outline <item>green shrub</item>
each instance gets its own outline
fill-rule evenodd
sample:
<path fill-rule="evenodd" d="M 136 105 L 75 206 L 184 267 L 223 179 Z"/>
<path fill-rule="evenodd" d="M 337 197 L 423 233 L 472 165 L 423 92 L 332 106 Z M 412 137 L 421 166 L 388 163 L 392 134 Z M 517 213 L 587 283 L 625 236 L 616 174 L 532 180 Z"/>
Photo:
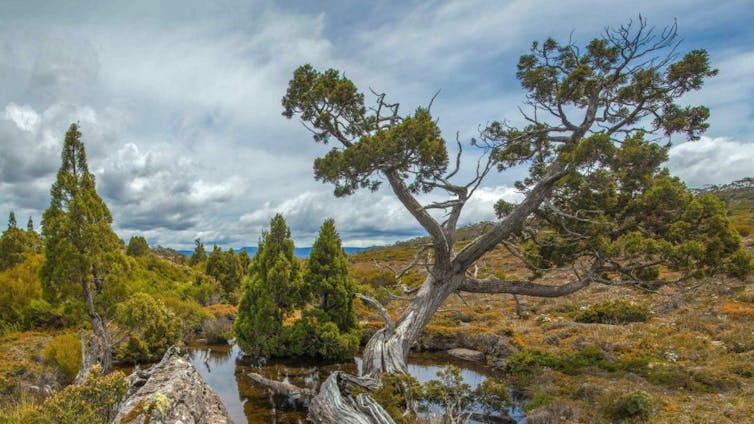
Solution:
<path fill-rule="evenodd" d="M 547 367 L 569 375 L 577 375 L 583 368 L 595 367 L 612 372 L 619 371 L 642 372 L 646 371 L 648 360 L 644 358 L 627 360 L 609 360 L 597 346 L 588 346 L 571 354 L 560 355 L 534 350 L 520 351 L 509 356 L 506 361 L 506 370 L 511 373 L 524 376 L 532 375 L 538 367 Z"/>
<path fill-rule="evenodd" d="M 416 403 L 423 398 L 423 391 L 422 387 L 414 377 L 408 374 L 401 374 L 397 375 L 387 374 L 383 374 L 381 378 L 381 386 L 371 394 L 374 400 L 378 402 L 398 424 L 411 424 L 416 422 L 415 417 L 404 414 L 405 410 L 412 410 Z"/>
<path fill-rule="evenodd" d="M 119 360 L 130 363 L 137 363 L 156 360 L 162 356 L 169 346 L 181 341 L 181 324 L 177 317 L 166 308 L 164 304 L 145 293 L 137 293 L 128 300 L 117 305 L 116 310 L 116 322 L 123 328 L 129 330 L 129 339 L 126 345 L 120 347 L 117 351 Z"/>
<path fill-rule="evenodd" d="M 79 371 L 82 359 L 81 354 L 81 347 L 79 337 L 74 333 L 67 333 L 54 337 L 47 345 L 44 352 L 46 360 L 53 365 L 60 369 L 66 379 L 67 383 L 71 383 Z"/>
<path fill-rule="evenodd" d="M 118 371 L 102 377 L 101 368 L 95 367 L 82 384 L 69 386 L 65 388 L 44 402 L 41 409 L 46 420 L 42 423 L 69 424 L 90 424 L 109 423 L 115 418 L 118 404 L 123 400 L 128 386 L 122 373 Z"/>
<path fill-rule="evenodd" d="M 645 420 L 649 418 L 653 409 L 653 399 L 651 395 L 644 391 L 634 391 L 623 396 L 618 399 L 613 406 L 612 416 L 617 420 L 634 419 Z"/>
<path fill-rule="evenodd" d="M 591 306 L 578 312 L 574 317 L 575 321 L 585 323 L 597 323 L 618 325 L 633 322 L 646 322 L 650 317 L 651 313 L 644 305 L 637 305 L 621 300 L 617 300 L 596 304 Z"/>
<path fill-rule="evenodd" d="M 325 321 L 325 314 L 319 310 L 308 310 L 303 313 L 301 318 L 295 321 L 291 326 L 283 327 L 279 340 L 273 351 L 273 356 L 305 356 L 316 357 L 328 360 L 344 360 L 352 358 L 358 350 L 360 341 L 360 329 L 354 329 L 342 333 L 333 321 Z"/>
<path fill-rule="evenodd" d="M 167 297 L 161 299 L 164 304 L 179 320 L 182 324 L 182 333 L 186 342 L 202 331 L 204 322 L 211 317 L 209 313 L 199 304 L 195 301 L 191 300 L 183 300 L 173 297 Z"/>
<path fill-rule="evenodd" d="M 62 318 L 58 315 L 52 305 L 43 299 L 34 299 L 29 304 L 24 315 L 24 326 L 27 328 L 52 328 L 60 326 Z"/>

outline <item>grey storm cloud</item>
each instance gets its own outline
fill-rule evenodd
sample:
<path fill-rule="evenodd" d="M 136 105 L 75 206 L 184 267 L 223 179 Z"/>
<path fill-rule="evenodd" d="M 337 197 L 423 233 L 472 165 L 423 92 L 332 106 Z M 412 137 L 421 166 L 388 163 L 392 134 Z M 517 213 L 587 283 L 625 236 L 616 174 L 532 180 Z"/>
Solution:
<path fill-rule="evenodd" d="M 432 108 L 448 141 L 477 136 L 479 127 L 497 118 L 520 124 L 517 108 L 525 98 L 515 78 L 515 63 L 534 39 L 573 37 L 580 42 L 600 34 L 606 25 L 620 25 L 640 12 L 661 28 L 677 17 L 684 48 L 707 48 L 720 72 L 701 92 L 683 100 L 709 105 L 712 116 L 708 139 L 674 146 L 668 166 L 691 185 L 722 182 L 751 173 L 754 112 L 754 52 L 748 18 L 737 1 L 719 1 L 713 9 L 700 0 L 643 1 L 622 3 L 587 0 L 578 8 L 542 0 L 514 0 L 503 3 L 489 0 L 410 2 L 386 1 L 354 5 L 349 2 L 166 2 L 29 2 L 0 3 L 0 211 L 13 209 L 38 220 L 47 205 L 65 131 L 72 122 L 79 122 L 99 191 L 113 212 L 115 229 L 124 238 L 141 233 L 152 243 L 185 248 L 196 238 L 228 247 L 254 244 L 274 213 L 283 212 L 298 243 L 310 243 L 325 217 L 334 217 L 347 245 L 380 244 L 418 235 L 423 232 L 386 188 L 341 199 L 312 178 L 312 161 L 331 147 L 314 144 L 306 128 L 281 116 L 280 100 L 293 70 L 303 63 L 342 70 L 361 87 L 384 91 L 408 114 L 442 89 Z M 492 205 L 498 198 L 519 199 L 512 183 L 525 175 L 525 166 L 490 176 L 466 207 L 463 223 L 492 219 Z M 474 172 L 475 151 L 464 153 L 468 166 L 459 173 L 459 181 L 469 180 Z"/>

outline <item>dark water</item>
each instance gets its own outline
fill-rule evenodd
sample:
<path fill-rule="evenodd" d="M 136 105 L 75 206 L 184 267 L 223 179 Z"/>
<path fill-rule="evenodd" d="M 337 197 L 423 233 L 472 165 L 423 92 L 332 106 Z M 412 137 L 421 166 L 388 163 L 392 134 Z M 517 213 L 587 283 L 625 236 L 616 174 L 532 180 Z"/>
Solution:
<path fill-rule="evenodd" d="M 343 370 L 357 375 L 359 366 L 358 361 L 325 365 L 300 360 L 292 361 L 272 361 L 260 367 L 240 359 L 240 350 L 235 346 L 225 346 L 196 346 L 190 352 L 191 362 L 210 386 L 219 394 L 236 424 L 251 423 L 265 423 L 292 424 L 305 423 L 306 412 L 296 408 L 288 403 L 284 397 L 271 396 L 265 388 L 251 381 L 246 375 L 252 371 L 269 378 L 288 382 L 303 387 L 316 388 L 333 370 Z M 436 373 L 447 365 L 451 364 L 460 367 L 464 381 L 474 389 L 490 375 L 489 370 L 472 363 L 456 360 L 444 354 L 430 354 L 424 353 L 413 355 L 409 358 L 409 372 L 422 383 L 437 378 Z M 514 406 L 508 413 L 519 423 L 525 423 L 522 411 Z M 430 407 L 429 413 L 440 413 L 440 409 Z"/>

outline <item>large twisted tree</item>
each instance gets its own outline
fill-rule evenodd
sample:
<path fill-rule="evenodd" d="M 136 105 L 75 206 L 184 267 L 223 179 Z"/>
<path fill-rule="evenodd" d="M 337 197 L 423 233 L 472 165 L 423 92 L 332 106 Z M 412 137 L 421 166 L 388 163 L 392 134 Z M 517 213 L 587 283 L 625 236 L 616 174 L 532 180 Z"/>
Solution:
<path fill-rule="evenodd" d="M 408 351 L 446 298 L 455 292 L 502 293 L 542 297 L 566 296 L 592 284 L 633 285 L 649 289 L 659 284 L 722 271 L 741 276 L 750 271 L 750 257 L 740 249 L 740 238 L 728 225 L 722 204 L 710 197 L 695 197 L 662 167 L 673 136 L 695 141 L 706 130 L 709 111 L 705 106 L 684 106 L 676 103 L 684 94 L 701 88 L 705 78 L 716 75 L 705 50 L 693 50 L 680 57 L 675 25 L 657 33 L 642 20 L 608 31 L 582 48 L 550 39 L 532 44 L 531 53 L 521 56 L 516 73 L 527 95 L 522 113 L 527 124 L 519 129 L 502 122 L 491 122 L 472 143 L 486 152 L 486 159 L 477 164 L 475 177 L 468 182 L 456 182 L 461 160 L 460 142 L 453 158 L 428 107 L 405 115 L 381 93 L 371 107 L 353 83 L 333 68 L 320 73 L 308 64 L 297 69 L 282 101 L 286 118 L 299 117 L 313 133 L 315 142 L 335 144 L 326 155 L 314 160 L 315 179 L 334 184 L 336 196 L 346 196 L 360 189 L 377 190 L 384 181 L 432 240 L 416 257 L 426 258 L 427 276 L 395 323 L 385 312 L 386 326 L 372 337 L 364 350 L 364 376 L 358 379 L 342 374 L 332 375 L 313 399 L 309 416 L 316 422 L 392 422 L 385 412 L 363 394 L 352 396 L 342 389 L 350 383 L 373 387 L 382 373 L 405 373 Z M 526 197 L 517 205 L 501 201 L 495 206 L 499 220 L 481 236 L 460 248 L 456 244 L 456 227 L 463 208 L 488 173 L 524 164 L 529 166 L 529 176 L 517 185 Z M 502 245 L 531 270 L 531 277 L 523 281 L 474 278 L 469 271 L 484 254 Z M 555 270 L 570 270 L 573 279 L 558 286 L 540 282 Z M 446 201 L 422 202 L 421 193 L 446 192 Z"/>

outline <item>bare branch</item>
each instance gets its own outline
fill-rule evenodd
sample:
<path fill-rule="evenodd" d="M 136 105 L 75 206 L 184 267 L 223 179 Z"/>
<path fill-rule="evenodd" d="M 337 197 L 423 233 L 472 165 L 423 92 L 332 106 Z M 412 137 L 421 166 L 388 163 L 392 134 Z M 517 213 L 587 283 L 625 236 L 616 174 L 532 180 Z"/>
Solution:
<path fill-rule="evenodd" d="M 386 325 L 386 330 L 388 334 L 392 334 L 395 329 L 395 325 L 386 308 L 378 301 L 374 298 L 360 293 L 353 294 L 358 298 L 367 303 L 378 311 L 382 317 Z"/>
<path fill-rule="evenodd" d="M 553 286 L 534 283 L 527 281 L 505 280 L 495 279 L 485 280 L 470 278 L 465 279 L 458 289 L 460 291 L 476 293 L 485 293 L 492 294 L 503 293 L 519 295 L 524 295 L 536 297 L 561 297 L 576 292 L 586 287 L 595 279 L 591 275 L 584 278 L 578 278 L 562 285 Z"/>

